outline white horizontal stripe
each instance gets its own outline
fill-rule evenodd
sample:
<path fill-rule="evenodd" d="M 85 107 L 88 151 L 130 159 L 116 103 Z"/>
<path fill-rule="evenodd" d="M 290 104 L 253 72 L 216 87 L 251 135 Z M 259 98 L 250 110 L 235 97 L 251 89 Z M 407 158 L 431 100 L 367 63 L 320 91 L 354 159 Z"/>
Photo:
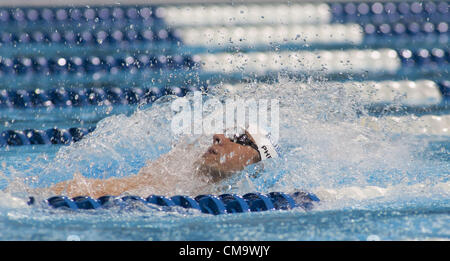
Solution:
<path fill-rule="evenodd" d="M 328 24 L 324 25 L 293 25 L 263 26 L 220 27 L 197 27 L 178 29 L 179 33 L 184 44 L 195 46 L 210 46 L 215 47 L 238 46 L 251 46 L 277 44 L 300 44 L 300 45 L 317 43 L 322 44 L 337 44 L 342 43 L 361 44 L 364 36 L 361 27 L 356 24 Z"/>
<path fill-rule="evenodd" d="M 357 82 L 347 82 L 343 83 L 347 91 L 349 91 L 358 96 L 363 102 L 372 103 L 394 104 L 396 103 L 404 105 L 413 106 L 436 105 L 442 102 L 443 98 L 438 86 L 435 82 L 428 80 L 406 81 L 383 81 L 377 82 L 373 81 Z"/>
<path fill-rule="evenodd" d="M 403 105 L 416 106 L 436 105 L 441 103 L 443 98 L 438 86 L 435 82 L 428 80 L 409 81 L 405 80 L 403 81 L 381 81 L 377 82 L 373 81 L 367 81 L 359 82 L 355 81 L 341 82 L 324 82 L 319 84 L 322 85 L 338 88 L 343 87 L 346 95 L 353 95 L 361 102 L 367 104 L 392 104 L 394 103 Z M 259 88 L 276 90 L 278 87 L 284 89 L 291 87 L 295 89 L 306 89 L 311 88 L 307 83 L 299 82 L 291 82 L 293 83 L 273 84 L 266 84 L 260 83 L 255 87 Z M 230 93 L 238 94 L 247 84 L 225 84 L 215 87 L 223 89 Z"/>
<path fill-rule="evenodd" d="M 437 135 L 450 136 L 450 115 L 443 115 L 439 116 L 435 115 L 427 115 L 419 117 L 413 115 L 409 116 L 394 117 L 392 116 L 377 118 L 379 117 L 369 117 L 361 118 L 361 125 L 372 128 L 376 130 L 388 131 L 396 133 L 400 133 L 413 134 L 417 135 L 422 134 Z"/>
<path fill-rule="evenodd" d="M 290 52 L 265 52 L 243 53 L 231 53 L 199 54 L 194 58 L 199 60 L 203 71 L 209 72 L 226 73 L 234 73 L 239 72 L 248 73 L 263 74 L 269 72 L 285 71 L 296 72 L 307 72 L 322 71 L 328 73 L 359 73 L 367 71 L 370 72 L 395 72 L 400 68 L 401 64 L 396 51 L 391 49 L 380 49 L 374 50 L 317 51 L 313 52 L 308 51 Z"/>
<path fill-rule="evenodd" d="M 157 14 L 165 19 L 166 23 L 171 26 L 194 26 L 217 25 L 261 24 L 305 24 L 312 23 L 316 24 L 320 23 L 322 24 L 331 22 L 331 13 L 328 4 L 306 4 L 276 4 L 270 5 L 266 4 L 236 5 L 206 5 L 174 6 L 162 7 L 157 9 Z"/>

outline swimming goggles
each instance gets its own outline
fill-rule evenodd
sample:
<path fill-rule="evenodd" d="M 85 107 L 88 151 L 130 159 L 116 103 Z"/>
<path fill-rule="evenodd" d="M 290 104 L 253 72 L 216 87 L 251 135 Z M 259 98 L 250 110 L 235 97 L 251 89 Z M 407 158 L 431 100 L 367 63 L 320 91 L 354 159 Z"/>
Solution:
<path fill-rule="evenodd" d="M 258 146 L 254 143 L 246 133 L 242 134 L 234 134 L 233 136 L 229 137 L 228 138 L 233 142 L 241 145 L 248 146 L 252 147 L 253 148 L 259 152 Z"/>

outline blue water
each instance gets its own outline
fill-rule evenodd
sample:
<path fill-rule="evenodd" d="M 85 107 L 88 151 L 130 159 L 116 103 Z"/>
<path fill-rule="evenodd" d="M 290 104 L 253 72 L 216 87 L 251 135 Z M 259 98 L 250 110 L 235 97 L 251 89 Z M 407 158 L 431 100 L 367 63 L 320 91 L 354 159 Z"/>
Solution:
<path fill-rule="evenodd" d="M 450 141 L 444 137 L 409 137 L 412 144 L 424 147 L 408 154 L 410 162 L 398 163 L 383 159 L 380 155 L 367 153 L 359 159 L 359 167 L 342 159 L 327 159 L 317 154 L 310 158 L 298 155 L 291 157 L 303 157 L 296 161 L 284 162 L 278 161 L 268 166 L 261 176 L 251 181 L 253 187 L 249 187 L 239 175 L 232 183 L 241 185 L 223 188 L 221 192 L 281 191 L 290 192 L 293 187 L 304 188 L 324 196 L 321 203 L 312 211 L 294 210 L 212 216 L 194 211 L 174 210 L 170 212 L 158 211 L 143 205 L 103 210 L 72 212 L 52 209 L 43 203 L 33 206 L 26 206 L 27 194 L 19 189 L 11 194 L 3 193 L 0 202 L 1 240 L 63 240 L 75 236 L 83 240 L 368 240 L 448 240 L 450 236 L 449 224 L 450 202 L 448 186 L 450 174 Z M 87 177 L 101 177 L 106 170 L 109 176 L 121 176 L 136 173 L 148 158 L 154 158 L 170 149 L 164 139 L 159 150 L 145 149 L 146 145 L 135 145 L 140 133 L 148 130 L 137 130 L 137 136 L 120 133 L 128 128 L 117 126 L 142 117 L 148 117 L 158 109 L 150 107 L 142 111 L 119 118 L 109 117 L 110 124 L 101 124 L 91 138 L 91 143 L 105 144 L 101 134 L 115 128 L 121 128 L 112 138 L 132 144 L 117 150 L 123 152 L 121 161 L 115 153 L 105 153 L 100 150 L 87 150 L 88 144 L 64 146 L 46 145 L 11 147 L 1 150 L 0 173 L 21 180 L 18 184 L 28 184 L 34 187 L 44 186 L 70 178 L 73 173 L 69 168 L 77 167 Z M 288 150 L 296 147 L 297 140 L 282 139 L 282 146 Z M 278 175 L 283 176 L 279 180 L 271 181 L 280 163 L 284 165 Z M 308 146 L 320 150 L 324 144 L 309 141 Z M 386 190 L 381 194 L 374 194 L 370 186 Z M 382 151 L 389 157 L 397 157 L 397 152 Z M 157 123 L 140 123 L 152 130 Z M 391 150 L 396 150 L 397 143 L 390 141 Z M 350 140 L 343 140 L 339 146 L 350 144 Z M 4 188 L 8 179 L 2 179 L 0 186 Z M 337 175 L 328 175 L 332 167 Z M 315 172 L 311 176 L 303 171 Z M 164 131 L 155 134 L 156 139 Z M 252 172 L 246 169 L 242 175 Z M 330 196 L 322 190 L 335 194 Z M 401 156 L 397 160 L 407 160 Z M 113 148 L 120 143 L 112 144 Z"/>
<path fill-rule="evenodd" d="M 136 174 L 146 163 L 168 152 L 183 139 L 169 135 L 172 114 L 170 103 L 175 97 L 163 97 L 153 104 L 52 108 L 0 109 L 0 131 L 12 130 L 84 127 L 96 127 L 95 131 L 77 143 L 68 145 L 9 146 L 0 148 L 0 240 L 64 240 L 76 238 L 83 240 L 450 240 L 450 136 L 422 135 L 390 132 L 392 125 L 377 131 L 357 124 L 360 117 L 367 116 L 449 114 L 448 102 L 436 107 L 386 111 L 384 107 L 371 112 L 358 98 L 344 96 L 336 86 L 327 85 L 327 80 L 371 80 L 430 79 L 438 82 L 449 79 L 448 66 L 448 31 L 429 34 L 421 32 L 369 33 L 366 29 L 363 43 L 359 46 L 334 44 L 261 46 L 253 49 L 258 51 L 357 48 L 407 48 L 412 50 L 442 48 L 447 52 L 447 57 L 432 62 L 430 56 L 422 57 L 417 54 L 410 60 L 402 57 L 403 67 L 394 73 L 370 72 L 353 75 L 342 73 L 328 75 L 324 72 L 301 72 L 286 76 L 274 73 L 258 77 L 241 73 L 224 76 L 196 70 L 174 71 L 164 69 L 135 71 L 123 65 L 117 74 L 99 73 L 98 67 L 77 76 L 66 67 L 48 77 L 40 70 L 24 73 L 3 65 L 0 80 L 0 88 L 10 90 L 39 88 L 49 90 L 58 87 L 137 87 L 229 83 L 244 81 L 270 80 L 275 85 L 267 89 L 252 85 L 237 92 L 241 98 L 280 99 L 280 143 L 284 156 L 270 161 L 250 167 L 214 187 L 217 193 L 238 193 L 279 191 L 288 193 L 298 189 L 314 192 L 322 200 L 312 211 L 306 212 L 301 209 L 211 216 L 193 210 L 175 209 L 168 212 L 137 204 L 109 209 L 89 210 L 74 212 L 51 208 L 44 203 L 45 196 L 33 190 L 72 178 L 76 171 L 89 178 L 121 177 Z M 1 56 L 32 56 L 37 52 L 44 57 L 77 56 L 83 57 L 112 55 L 118 52 L 123 56 L 171 54 L 179 52 L 189 55 L 210 50 L 182 45 L 177 39 L 155 39 L 151 43 L 127 41 L 101 45 L 93 43 L 35 43 L 8 42 L 2 37 Z M 431 7 L 420 13 L 384 13 L 380 16 L 346 14 L 340 3 L 333 7 L 333 23 L 379 24 L 382 17 L 392 24 L 418 22 L 448 23 L 448 14 L 441 6 L 438 13 Z M 55 21 L 43 30 L 40 21 L 26 23 L 2 22 L 18 36 L 21 30 L 51 32 L 77 27 L 75 23 L 66 20 L 62 25 Z M 175 174 L 189 168 L 191 163 L 182 158 L 164 165 Z M 218 87 L 209 90 L 209 97 L 223 99 L 233 97 Z M 150 25 L 135 23 L 156 31 L 165 28 L 164 21 L 154 16 L 155 23 Z M 210 144 L 211 136 L 194 137 L 202 148 Z M 126 31 L 128 20 L 119 20 L 113 28 Z M 296 81 L 307 82 L 309 90 L 297 89 Z M 27 205 L 29 195 L 37 196 L 38 202 L 32 206 Z M 97 28 L 110 28 L 110 20 L 101 20 Z M 76 30 L 90 30 L 92 23 L 86 22 Z M 178 194 L 190 193 L 184 186 L 176 188 Z M 210 52 L 237 50 L 217 47 Z"/>
<path fill-rule="evenodd" d="M 144 210 L 131 211 L 116 213 L 101 211 L 78 213 L 69 213 L 31 209 L 2 211 L 1 224 L 3 239 L 34 240 L 65 240 L 72 235 L 76 235 L 82 240 L 366 240 L 375 235 L 381 240 L 431 240 L 448 239 L 449 205 L 448 201 L 441 201 L 437 200 L 425 202 L 404 202 L 391 205 L 385 203 L 381 206 L 356 209 L 324 210 L 318 210 L 308 213 L 297 211 L 264 212 L 258 213 L 214 216 L 195 214 L 152 213 Z"/>

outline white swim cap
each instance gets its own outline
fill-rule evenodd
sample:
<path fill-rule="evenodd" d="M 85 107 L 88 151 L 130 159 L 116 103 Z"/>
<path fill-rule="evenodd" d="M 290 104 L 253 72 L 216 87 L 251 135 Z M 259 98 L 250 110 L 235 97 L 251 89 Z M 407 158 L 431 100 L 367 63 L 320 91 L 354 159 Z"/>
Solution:
<path fill-rule="evenodd" d="M 248 127 L 243 127 L 245 126 L 239 124 L 236 128 L 229 128 L 225 130 L 224 135 L 230 138 L 234 136 L 240 136 L 246 132 L 252 137 L 254 142 L 256 146 L 252 148 L 257 149 L 261 157 L 261 160 L 265 160 L 271 158 L 276 158 L 281 156 L 281 149 L 278 144 L 272 136 L 270 131 L 266 128 L 261 127 L 256 124 L 249 124 Z"/>
<path fill-rule="evenodd" d="M 260 152 L 261 160 L 263 160 L 271 158 L 276 158 L 280 156 L 280 148 L 279 146 L 272 137 L 270 132 L 265 129 L 253 124 L 250 124 L 248 128 L 246 128 L 247 131 L 252 137 L 258 147 L 258 151 Z"/>

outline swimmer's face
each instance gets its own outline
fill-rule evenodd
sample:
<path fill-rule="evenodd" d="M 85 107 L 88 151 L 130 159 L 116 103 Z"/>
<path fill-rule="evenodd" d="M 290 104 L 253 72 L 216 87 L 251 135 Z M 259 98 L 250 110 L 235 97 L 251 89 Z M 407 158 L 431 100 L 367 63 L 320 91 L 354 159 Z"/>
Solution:
<path fill-rule="evenodd" d="M 213 145 L 211 145 L 203 156 L 202 168 L 204 172 L 207 172 L 215 181 L 228 177 L 233 173 L 242 170 L 247 166 L 255 163 L 261 160 L 259 153 L 256 149 L 248 145 L 242 145 L 233 141 L 222 134 L 217 134 L 213 136 Z M 251 137 L 247 134 L 250 140 L 253 141 Z"/>

